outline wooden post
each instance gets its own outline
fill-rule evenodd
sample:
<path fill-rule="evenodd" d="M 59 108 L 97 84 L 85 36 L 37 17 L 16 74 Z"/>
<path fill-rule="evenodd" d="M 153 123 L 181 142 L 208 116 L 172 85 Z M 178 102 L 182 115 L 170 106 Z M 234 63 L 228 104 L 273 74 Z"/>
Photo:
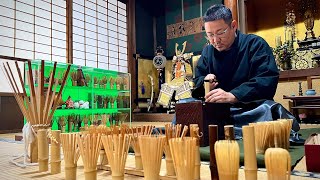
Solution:
<path fill-rule="evenodd" d="M 211 180 L 219 180 L 218 172 L 217 167 L 214 148 L 215 143 L 218 139 L 218 126 L 216 125 L 209 125 L 209 137 L 210 155 L 210 166 L 209 164 L 211 175 Z"/>
<path fill-rule="evenodd" d="M 233 20 L 236 20 L 239 25 L 238 14 L 238 4 L 237 0 L 224 0 L 224 5 L 230 9 L 232 13 Z"/>

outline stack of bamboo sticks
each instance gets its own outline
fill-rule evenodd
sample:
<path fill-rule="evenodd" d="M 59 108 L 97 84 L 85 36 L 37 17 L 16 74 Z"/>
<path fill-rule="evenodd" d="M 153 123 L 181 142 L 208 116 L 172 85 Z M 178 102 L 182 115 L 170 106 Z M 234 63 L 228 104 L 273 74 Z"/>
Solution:
<path fill-rule="evenodd" d="M 145 126 L 141 126 L 131 127 L 132 128 L 128 129 L 128 132 L 126 133 L 130 134 L 131 138 L 131 146 L 133 149 L 135 153 L 135 167 L 137 170 L 141 170 L 143 169 L 143 165 L 142 163 L 140 147 L 138 139 L 139 136 L 144 135 L 151 135 L 152 131 L 154 128 L 154 126 L 148 125 Z"/>
<path fill-rule="evenodd" d="M 44 89 L 44 75 L 45 63 L 42 59 L 39 71 L 38 85 L 34 83 L 34 78 L 35 76 L 32 71 L 32 65 L 31 60 L 27 62 L 28 69 L 26 72 L 27 81 L 25 83 L 19 67 L 17 62 L 15 62 L 15 66 L 19 77 L 19 80 L 14 79 L 13 72 L 8 62 L 3 64 L 5 74 L 13 91 L 14 91 L 14 96 L 24 116 L 27 120 L 33 127 L 37 129 L 46 128 L 50 127 L 52 118 L 54 113 L 58 106 L 58 102 L 60 101 L 63 88 L 64 88 L 68 74 L 70 70 L 70 65 L 68 65 L 66 72 L 63 78 L 62 84 L 59 91 L 56 96 L 56 92 L 58 85 L 58 80 L 55 76 L 56 72 L 56 67 L 57 63 L 55 61 L 51 75 L 50 73 L 49 86 L 46 95 Z M 25 85 L 27 84 L 30 90 L 30 97 L 28 97 Z M 19 83 L 22 88 L 22 93 L 18 85 Z"/>

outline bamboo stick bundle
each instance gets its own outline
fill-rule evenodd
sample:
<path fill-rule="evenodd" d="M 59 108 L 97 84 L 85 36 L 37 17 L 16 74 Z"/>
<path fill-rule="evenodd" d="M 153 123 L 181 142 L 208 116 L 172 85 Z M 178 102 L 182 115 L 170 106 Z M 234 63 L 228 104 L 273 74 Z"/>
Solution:
<path fill-rule="evenodd" d="M 51 154 L 50 158 L 51 170 L 51 174 L 56 174 L 61 172 L 61 141 L 60 137 L 61 131 L 59 130 L 55 130 L 50 133 L 52 133 L 51 144 Z"/>
<path fill-rule="evenodd" d="M 102 141 L 107 157 L 108 158 L 112 173 L 112 179 L 115 180 L 123 180 L 124 178 L 124 171 L 130 143 L 131 138 L 130 135 L 124 134 L 115 134 L 111 135 L 106 135 L 102 136 Z"/>
<path fill-rule="evenodd" d="M 140 146 L 141 154 L 144 170 L 144 174 L 145 180 L 159 180 L 160 178 L 160 174 L 159 176 L 160 171 L 161 163 L 165 141 L 165 136 L 158 136 L 142 135 L 138 137 Z"/>
<path fill-rule="evenodd" d="M 101 138 L 100 134 L 94 133 L 90 134 L 84 134 L 80 137 L 79 133 L 77 136 L 77 143 L 79 147 L 81 157 L 83 161 L 84 165 L 84 169 L 85 179 L 88 180 L 96 180 L 97 178 L 97 163 L 99 155 L 99 153 L 101 145 Z"/>
<path fill-rule="evenodd" d="M 215 154 L 217 162 L 217 165 L 219 177 L 220 180 L 238 180 L 238 176 L 240 157 L 240 153 L 239 146 L 237 142 L 233 140 L 220 140 L 222 141 L 217 141 L 215 144 Z"/>
<path fill-rule="evenodd" d="M 178 180 L 194 180 L 195 168 L 195 154 L 196 144 L 197 139 L 192 137 L 186 137 L 184 138 L 171 138 L 169 141 L 171 153 L 173 157 L 173 160 Z"/>
<path fill-rule="evenodd" d="M 61 142 L 64 156 L 65 164 L 65 176 L 66 180 L 75 180 L 76 178 L 77 162 L 80 156 L 79 149 L 77 146 L 77 142 L 76 138 L 78 133 L 61 133 L 60 138 L 61 136 Z"/>
<path fill-rule="evenodd" d="M 281 125 L 283 129 L 283 135 L 280 137 L 282 137 L 284 142 L 282 143 L 284 144 L 282 148 L 287 149 L 289 149 L 290 144 L 289 139 L 292 125 L 293 121 L 292 119 L 280 119 L 279 121 L 283 124 Z"/>
<path fill-rule="evenodd" d="M 166 174 L 169 176 L 174 176 L 176 175 L 173 161 L 171 151 L 170 152 L 169 140 L 172 138 L 184 137 L 187 133 L 188 129 L 188 126 L 184 126 L 183 133 L 181 133 L 181 131 L 182 125 L 180 124 L 175 125 L 169 124 L 165 124 L 165 132 L 166 140 L 164 145 L 164 149 L 166 164 Z"/>
<path fill-rule="evenodd" d="M 47 137 L 47 130 L 43 129 L 39 129 L 41 130 L 38 130 L 37 139 L 38 137 L 38 156 L 39 168 L 39 172 L 43 172 L 48 171 L 48 167 L 49 151 L 49 145 Z"/>
<path fill-rule="evenodd" d="M 195 162 L 194 179 L 196 180 L 200 179 L 200 168 L 201 164 L 200 153 L 200 137 L 201 137 L 199 133 L 199 128 L 198 124 L 190 124 L 190 137 L 195 138 L 196 140 L 195 157 Z"/>
<path fill-rule="evenodd" d="M 265 157 L 265 163 L 267 171 L 268 180 L 290 180 L 291 170 L 291 159 L 290 155 L 287 150 L 286 150 L 282 148 L 269 148 L 266 150 Z"/>
<path fill-rule="evenodd" d="M 143 165 L 141 157 L 140 145 L 139 144 L 138 137 L 142 135 L 151 135 L 152 131 L 154 128 L 155 127 L 151 125 L 147 125 L 145 126 L 141 126 L 131 127 L 132 128 L 128 129 L 128 132 L 126 133 L 130 134 L 131 138 L 131 147 L 133 148 L 135 155 L 135 167 L 137 170 L 141 170 L 143 169 Z"/>
<path fill-rule="evenodd" d="M 264 154 L 265 150 L 269 147 L 270 147 L 270 140 L 274 138 L 272 134 L 273 130 L 273 125 L 269 123 L 259 122 L 257 123 L 249 123 L 249 126 L 253 126 L 254 128 L 254 132 L 256 149 L 256 153 L 259 154 Z"/>
<path fill-rule="evenodd" d="M 256 157 L 255 144 L 254 127 L 252 126 L 242 126 L 243 136 L 244 154 L 245 178 L 247 180 L 257 180 L 257 161 Z"/>

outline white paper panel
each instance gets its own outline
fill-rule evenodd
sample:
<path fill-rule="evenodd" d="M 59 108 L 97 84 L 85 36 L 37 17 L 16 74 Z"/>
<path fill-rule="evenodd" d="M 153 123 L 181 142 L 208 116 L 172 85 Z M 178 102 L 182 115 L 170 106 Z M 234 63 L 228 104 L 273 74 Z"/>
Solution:
<path fill-rule="evenodd" d="M 12 93 L 14 92 L 11 88 L 8 80 L 6 75 L 3 74 L 6 72 L 2 72 L 3 66 L 2 62 L 3 63 L 4 63 L 8 62 L 13 73 L 14 77 L 14 79 L 18 80 L 19 78 L 18 72 L 17 72 L 15 64 L 15 61 L 8 60 L 2 59 L 0 59 L 1 64 L 0 65 L 1 66 L 0 71 L 0 92 L 7 93 Z M 23 77 L 24 71 L 24 66 L 23 62 L 18 62 L 19 67 L 22 75 Z M 19 91 L 22 92 L 22 88 L 20 84 L 21 83 L 17 83 L 18 87 L 19 87 Z"/>

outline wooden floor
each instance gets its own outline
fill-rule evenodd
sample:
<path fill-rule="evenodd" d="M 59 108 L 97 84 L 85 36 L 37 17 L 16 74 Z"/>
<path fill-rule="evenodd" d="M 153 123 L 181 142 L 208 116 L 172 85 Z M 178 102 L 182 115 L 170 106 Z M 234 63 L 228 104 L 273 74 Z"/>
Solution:
<path fill-rule="evenodd" d="M 65 179 L 64 170 L 64 161 L 62 161 L 62 172 L 58 174 L 52 175 L 50 173 L 50 166 L 48 172 L 38 172 L 38 166 L 30 166 L 23 168 L 17 166 L 10 162 L 12 158 L 23 153 L 24 144 L 21 142 L 15 142 L 13 137 L 17 134 L 15 133 L 11 134 L 0 134 L 0 180 L 26 180 L 31 179 L 56 180 L 60 180 Z M 310 173 L 306 172 L 305 159 L 303 158 L 297 165 L 294 170 L 291 180 L 295 180 L 316 179 L 310 177 Z M 210 180 L 210 171 L 207 162 L 203 162 L 201 166 L 201 180 Z M 110 180 L 112 179 L 111 172 L 104 170 L 98 170 L 97 180 L 101 179 Z M 80 158 L 78 163 L 77 174 L 77 179 L 81 180 L 84 179 L 84 169 Z M 129 155 L 127 161 L 126 168 L 130 169 L 134 168 L 134 155 Z M 166 122 L 136 122 L 131 125 L 150 124 L 157 126 L 163 126 Z M 266 169 L 259 169 L 258 174 L 258 180 L 267 180 Z M 165 176 L 165 162 L 163 159 L 160 174 L 162 179 L 176 179 L 174 178 Z M 126 174 L 125 179 L 131 180 L 142 179 L 144 177 Z M 245 179 L 244 174 L 243 168 L 239 168 L 239 179 Z M 22 162 L 24 158 L 19 158 L 18 161 Z M 317 178 L 320 178 L 320 174 L 315 174 Z M 309 126 L 301 126 L 304 128 Z"/>

